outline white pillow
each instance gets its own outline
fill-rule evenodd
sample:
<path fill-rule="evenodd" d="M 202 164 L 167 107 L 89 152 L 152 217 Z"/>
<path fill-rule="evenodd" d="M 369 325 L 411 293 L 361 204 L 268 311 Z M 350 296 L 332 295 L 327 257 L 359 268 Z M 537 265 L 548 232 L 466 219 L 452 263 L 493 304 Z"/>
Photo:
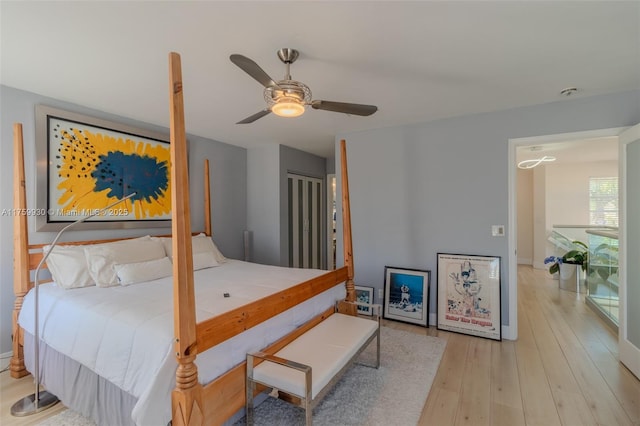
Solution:
<path fill-rule="evenodd" d="M 211 241 L 211 247 L 213 251 L 213 255 L 216 257 L 216 261 L 221 265 L 228 260 L 227 259 L 227 258 L 223 256 L 221 251 L 218 248 L 211 238 L 207 237 L 205 234 L 201 234 L 197 236 L 199 237 L 202 236 L 208 240 Z"/>
<path fill-rule="evenodd" d="M 85 253 L 89 272 L 98 287 L 107 287 L 119 285 L 114 265 L 117 264 L 142 262 L 151 260 L 160 259 L 166 256 L 162 243 L 147 236 L 147 237 L 89 246 L 85 246 Z"/>
<path fill-rule="evenodd" d="M 131 284 L 155 280 L 162 278 L 167 277 L 172 275 L 172 263 L 168 257 L 163 257 L 163 258 L 147 261 L 133 263 L 119 264 L 114 264 L 114 269 L 116 273 L 119 284 L 123 286 L 127 286 Z"/>
<path fill-rule="evenodd" d="M 206 253 L 212 253 L 218 265 L 226 262 L 226 259 L 215 245 L 211 238 L 202 233 L 192 237 L 192 252 L 193 254 L 205 252 Z M 152 238 L 161 241 L 164 246 L 167 257 L 172 258 L 172 237 L 152 237 Z"/>
<path fill-rule="evenodd" d="M 49 255 L 46 261 L 47 266 L 51 274 L 54 281 L 59 287 L 67 289 L 94 286 L 95 282 L 92 278 L 87 267 L 87 262 L 83 246 L 63 245 L 57 245 Z M 52 246 L 48 245 L 43 247 L 43 254 L 48 253 Z"/>
<path fill-rule="evenodd" d="M 203 251 L 209 251 L 213 253 L 218 264 L 225 263 L 227 259 L 224 257 L 213 241 L 212 238 L 203 233 L 193 237 L 193 241 L 194 251 L 196 251 L 195 248 L 196 247 Z"/>
<path fill-rule="evenodd" d="M 214 267 L 219 266 L 218 262 L 216 261 L 215 257 L 212 253 L 208 252 L 201 252 L 199 253 L 193 253 L 193 269 L 196 270 Z"/>
<path fill-rule="evenodd" d="M 151 237 L 152 240 L 155 240 L 161 242 L 165 251 L 167 257 L 172 258 L 172 241 L 171 237 Z"/>

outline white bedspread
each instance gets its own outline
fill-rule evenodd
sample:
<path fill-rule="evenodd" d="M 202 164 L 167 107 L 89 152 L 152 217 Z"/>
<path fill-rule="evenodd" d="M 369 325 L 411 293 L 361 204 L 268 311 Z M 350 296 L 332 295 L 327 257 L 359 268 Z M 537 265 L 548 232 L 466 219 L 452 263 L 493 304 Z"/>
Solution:
<path fill-rule="evenodd" d="M 106 288 L 93 287 L 65 290 L 50 283 L 39 286 L 39 306 L 40 338 L 55 350 L 81 363 L 139 399 L 132 416 L 137 425 L 151 425 L 166 424 L 171 417 L 170 394 L 175 385 L 175 373 L 177 365 L 173 352 L 173 292 L 171 277 L 144 283 Z M 199 322 L 327 272 L 319 270 L 284 268 L 230 260 L 223 265 L 194 272 L 196 303 L 196 318 Z M 200 383 L 207 383 L 244 360 L 247 352 L 261 349 L 278 339 L 345 297 L 344 285 L 337 286 L 197 356 Z M 34 334 L 34 295 L 33 290 L 26 295 L 19 318 L 20 325 L 29 333 Z M 229 293 L 231 297 L 225 298 L 223 293 Z"/>

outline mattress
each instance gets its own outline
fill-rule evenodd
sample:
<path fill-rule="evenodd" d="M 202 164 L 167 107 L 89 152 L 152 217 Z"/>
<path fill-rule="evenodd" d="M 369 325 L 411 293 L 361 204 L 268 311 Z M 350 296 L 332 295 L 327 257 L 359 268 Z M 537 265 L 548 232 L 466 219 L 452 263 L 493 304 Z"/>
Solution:
<path fill-rule="evenodd" d="M 173 351 L 173 294 L 172 277 L 132 285 L 106 288 L 90 287 L 65 290 L 50 282 L 39 286 L 39 330 L 41 340 L 54 350 L 76 361 L 138 399 L 131 416 L 137 425 L 166 424 L 171 417 L 170 395 L 175 385 L 175 373 L 177 365 Z M 196 320 L 200 322 L 325 273 L 321 270 L 288 268 L 256 264 L 234 260 L 229 260 L 221 266 L 194 271 L 196 306 Z M 345 297 L 344 285 L 340 284 L 319 295 L 198 355 L 196 362 L 201 383 L 206 384 L 244 360 L 247 352 L 259 350 L 285 335 Z M 32 289 L 25 297 L 18 321 L 27 333 L 33 334 L 35 329 L 34 308 L 34 293 Z"/>

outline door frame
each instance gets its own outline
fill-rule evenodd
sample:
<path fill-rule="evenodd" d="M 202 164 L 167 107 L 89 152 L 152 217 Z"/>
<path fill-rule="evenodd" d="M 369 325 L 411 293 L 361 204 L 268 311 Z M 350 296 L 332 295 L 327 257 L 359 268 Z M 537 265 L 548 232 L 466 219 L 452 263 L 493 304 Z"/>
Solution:
<path fill-rule="evenodd" d="M 326 269 L 331 270 L 336 269 L 336 265 L 333 260 L 336 247 L 333 246 L 333 241 L 336 234 L 334 232 L 334 218 L 333 214 L 334 205 L 337 207 L 336 199 L 337 189 L 336 190 L 337 181 L 335 172 L 327 175 L 326 180 L 326 214 L 327 218 L 326 223 Z"/>
<path fill-rule="evenodd" d="M 541 145 L 552 143 L 576 141 L 604 137 L 618 136 L 629 127 L 612 128 L 584 131 L 516 138 L 509 138 L 508 143 L 508 217 L 507 232 L 508 240 L 507 245 L 509 271 L 508 275 L 509 289 L 508 287 L 509 325 L 503 327 L 503 338 L 511 340 L 516 340 L 518 336 L 517 332 L 518 328 L 517 319 L 518 315 L 517 306 L 517 269 L 518 265 L 517 258 L 517 174 L 516 153 L 518 146 Z"/>
<path fill-rule="evenodd" d="M 619 246 L 620 244 L 619 259 L 620 308 L 618 342 L 619 350 L 619 360 L 635 375 L 640 378 L 640 347 L 635 346 L 632 342 L 627 339 L 628 322 L 627 319 L 627 299 L 628 275 L 627 246 L 630 239 L 627 234 L 627 218 L 626 209 L 627 205 L 626 198 L 621 197 L 619 205 L 623 213 L 620 217 L 620 225 Z M 627 168 L 626 164 L 627 156 L 627 147 L 630 143 L 640 140 L 640 123 L 626 130 L 620 135 L 619 142 L 620 174 L 619 172 L 620 184 L 620 194 L 626 194 L 627 190 Z"/>

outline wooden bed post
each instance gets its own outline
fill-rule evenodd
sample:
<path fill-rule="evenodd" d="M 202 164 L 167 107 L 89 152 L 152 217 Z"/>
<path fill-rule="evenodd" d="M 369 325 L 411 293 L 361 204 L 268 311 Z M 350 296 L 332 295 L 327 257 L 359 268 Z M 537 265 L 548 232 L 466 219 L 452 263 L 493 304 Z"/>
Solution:
<path fill-rule="evenodd" d="M 174 325 L 176 357 L 178 364 L 176 375 L 176 386 L 172 393 L 172 426 L 195 425 L 204 425 L 202 401 L 202 387 L 198 380 L 198 371 L 194 362 L 197 354 L 195 304 L 191 232 L 188 169 L 181 66 L 180 55 L 172 51 L 169 55 L 170 75 L 170 138 L 172 201 L 172 232 L 174 299 Z"/>
<path fill-rule="evenodd" d="M 21 213 L 27 209 L 24 162 L 23 139 L 22 123 L 15 123 L 13 127 L 14 133 L 14 176 L 13 229 L 13 243 L 14 249 L 13 276 L 15 300 L 12 320 L 13 352 L 10 364 L 11 377 L 19 378 L 29 374 L 24 364 L 23 346 L 20 342 L 21 329 L 18 325 L 18 316 L 25 296 L 29 289 L 30 280 L 29 271 L 29 261 L 27 215 Z"/>
<path fill-rule="evenodd" d="M 210 186 L 209 161 L 210 160 L 206 159 L 204 161 L 204 215 L 205 215 L 204 219 L 205 221 L 204 226 L 206 235 L 212 237 L 212 224 L 211 209 Z"/>
<path fill-rule="evenodd" d="M 355 295 L 354 272 L 352 238 L 352 232 L 350 212 L 350 206 L 346 148 L 346 144 L 345 140 L 341 140 L 340 147 L 341 151 L 342 205 L 343 235 L 343 243 L 344 263 L 347 268 L 346 295 L 346 301 L 354 303 L 356 299 Z M 348 305 L 346 312 L 344 306 L 339 307 L 341 312 L 356 315 L 357 309 L 355 305 Z"/>

